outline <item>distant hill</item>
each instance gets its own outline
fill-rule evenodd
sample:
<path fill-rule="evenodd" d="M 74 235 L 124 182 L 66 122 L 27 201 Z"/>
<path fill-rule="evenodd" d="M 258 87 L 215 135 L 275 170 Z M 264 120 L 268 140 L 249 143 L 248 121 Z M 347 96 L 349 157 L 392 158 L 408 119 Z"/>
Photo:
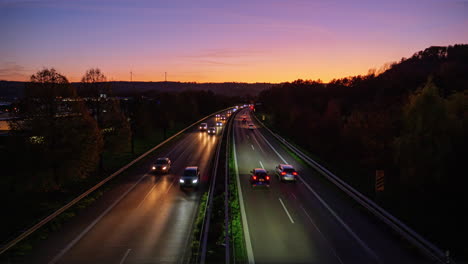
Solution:
<path fill-rule="evenodd" d="M 275 84 L 265 83 L 197 83 L 171 82 L 114 82 L 111 83 L 114 94 L 118 96 L 129 96 L 138 93 L 148 94 L 160 92 L 179 92 L 187 90 L 209 90 L 217 94 L 229 96 L 257 96 L 262 91 L 271 87 L 275 86 Z M 26 82 L 4 81 L 0 81 L 0 97 L 9 98 L 22 97 Z M 80 94 L 80 83 L 71 83 L 75 86 Z"/>

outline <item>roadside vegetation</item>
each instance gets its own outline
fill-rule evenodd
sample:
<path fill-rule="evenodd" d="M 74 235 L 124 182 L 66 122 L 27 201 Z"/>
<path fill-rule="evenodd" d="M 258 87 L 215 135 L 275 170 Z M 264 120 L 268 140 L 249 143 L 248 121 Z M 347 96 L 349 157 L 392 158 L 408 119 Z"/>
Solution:
<path fill-rule="evenodd" d="M 462 189 L 468 184 L 464 167 L 466 156 L 468 128 L 468 45 L 456 45 L 447 47 L 431 47 L 399 62 L 389 64 L 378 70 L 370 70 L 368 75 L 336 79 L 326 84 L 319 81 L 309 81 L 299 80 L 263 91 L 258 98 L 262 105 L 257 106 L 257 116 L 276 131 L 310 153 L 340 177 L 398 217 L 414 229 L 443 249 L 448 249 L 455 258 L 468 259 L 464 238 L 468 235 L 466 225 L 468 204 L 463 202 L 468 200 L 467 192 Z M 375 177 L 377 169 L 383 171 L 385 176 L 385 188 L 383 192 L 375 192 Z"/>
<path fill-rule="evenodd" d="M 17 236 L 20 232 L 30 227 L 129 162 L 183 128 L 204 116 L 230 105 L 235 99 L 218 95 L 208 91 L 190 91 L 175 93 L 150 92 L 146 93 L 134 92 L 125 96 L 114 96 L 111 85 L 99 69 L 89 69 L 84 75 L 79 86 L 71 85 L 67 78 L 52 68 L 46 68 L 34 74 L 26 85 L 23 97 L 14 104 L 16 119 L 9 122 L 11 131 L 0 139 L 0 159 L 2 171 L 0 178 L 0 197 L 4 210 L 9 212 L 8 217 L 4 217 L 0 229 L 0 241 L 5 243 Z M 73 209 L 57 219 L 39 236 L 45 238 L 47 233 L 60 227 L 69 218 L 81 211 L 74 209 L 86 207 L 101 196 L 106 186 L 92 194 Z M 14 251 L 24 255 L 30 245 L 26 243 L 22 250 Z"/>
<path fill-rule="evenodd" d="M 240 203 L 238 194 L 237 183 L 236 175 L 234 166 L 235 166 L 233 157 L 234 151 L 231 142 L 229 152 L 230 153 L 229 160 L 229 179 L 230 183 L 229 188 L 229 192 L 230 194 L 229 199 L 230 227 L 229 225 L 230 233 L 230 239 L 234 263 L 246 263 L 248 262 L 245 245 L 245 240 L 242 222 L 240 207 Z M 231 140 L 232 138 L 227 139 Z"/>

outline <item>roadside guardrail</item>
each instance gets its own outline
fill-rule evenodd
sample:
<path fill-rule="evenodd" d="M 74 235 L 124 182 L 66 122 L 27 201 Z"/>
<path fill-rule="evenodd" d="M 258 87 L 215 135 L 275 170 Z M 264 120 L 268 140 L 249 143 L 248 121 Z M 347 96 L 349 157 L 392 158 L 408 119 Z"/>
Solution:
<path fill-rule="evenodd" d="M 358 203 L 365 208 L 375 216 L 390 227 L 402 237 L 408 241 L 429 257 L 441 263 L 455 263 L 442 250 L 424 238 L 405 224 L 392 215 L 373 201 L 366 197 L 337 176 L 335 175 L 317 162 L 305 154 L 299 149 L 271 130 L 266 126 L 254 115 L 253 115 L 259 124 L 260 124 L 274 137 L 307 163 L 330 181 L 336 186 L 352 198 Z"/>
<path fill-rule="evenodd" d="M 215 155 L 214 161 L 214 165 L 212 171 L 212 179 L 210 182 L 210 186 L 205 208 L 204 219 L 202 225 L 202 231 L 200 235 L 200 240 L 199 257 L 199 263 L 203 264 L 206 262 L 206 258 L 208 242 L 209 231 L 213 206 L 213 200 L 216 183 L 217 174 L 218 174 L 219 157 L 221 154 L 221 150 L 222 140 L 224 139 L 224 135 L 226 132 L 228 136 L 231 128 L 232 120 L 232 115 L 230 116 L 224 127 L 220 136 L 220 140 L 218 143 Z M 228 252 L 229 248 L 226 246 L 226 254 L 230 254 Z M 226 233 L 227 238 L 228 237 L 229 233 Z M 225 189 L 229 187 L 225 185 Z M 226 169 L 224 173 L 228 172 Z M 227 177 L 225 174 L 225 180 Z M 227 206 L 226 202 L 224 206 Z M 224 263 L 230 263 L 228 261 Z M 227 194 L 228 189 L 226 189 Z"/>
<path fill-rule="evenodd" d="M 127 169 L 159 148 L 178 136 L 194 126 L 216 114 L 227 110 L 233 108 L 230 107 L 211 114 L 193 123 L 157 145 L 135 159 L 112 174 L 71 201 L 53 213 L 46 217 L 36 224 L 25 231 L 15 238 L 0 247 L 0 254 L 2 254 L 43 226 L 68 209 L 77 203 L 91 193 Z"/>

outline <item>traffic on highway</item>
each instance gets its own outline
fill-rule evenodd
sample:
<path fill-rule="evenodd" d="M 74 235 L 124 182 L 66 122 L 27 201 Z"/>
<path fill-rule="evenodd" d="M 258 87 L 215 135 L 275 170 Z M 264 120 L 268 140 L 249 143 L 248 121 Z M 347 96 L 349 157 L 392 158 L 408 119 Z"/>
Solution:
<path fill-rule="evenodd" d="M 229 166 L 234 172 L 234 181 L 226 183 L 237 187 L 243 239 L 242 244 L 245 250 L 245 262 L 256 263 L 428 263 L 429 257 L 412 248 L 387 226 L 370 215 L 355 201 L 349 198 L 335 186 L 326 181 L 312 168 L 272 136 L 255 116 L 253 105 L 243 105 L 209 116 L 149 155 L 145 161 L 129 169 L 124 180 L 119 181 L 94 204 L 64 226 L 60 233 L 54 233 L 30 254 L 21 259 L 21 263 L 208 263 L 220 261 L 209 254 L 210 241 L 197 233 L 200 228 L 209 234 L 214 227 L 207 225 L 206 220 L 216 221 L 205 212 L 215 210 L 224 210 L 228 218 L 233 209 L 216 207 L 211 200 L 213 189 L 212 183 L 219 173 L 214 170 L 222 153 L 216 150 L 223 139 L 231 142 L 232 152 L 225 157 L 225 161 L 232 160 Z M 226 262 L 233 261 L 231 247 L 226 248 Z M 226 231 L 231 227 L 230 220 L 226 220 Z M 225 129 L 231 129 L 224 138 Z M 228 242 L 230 236 L 223 236 Z"/>

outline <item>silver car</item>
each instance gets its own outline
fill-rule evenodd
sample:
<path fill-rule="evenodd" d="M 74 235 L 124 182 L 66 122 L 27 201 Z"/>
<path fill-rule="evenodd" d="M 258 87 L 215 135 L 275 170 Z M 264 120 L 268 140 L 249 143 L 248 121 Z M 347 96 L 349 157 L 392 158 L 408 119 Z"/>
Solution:
<path fill-rule="evenodd" d="M 202 131 L 206 131 L 208 127 L 208 124 L 206 123 L 201 123 L 199 126 L 199 130 Z"/>
<path fill-rule="evenodd" d="M 298 174 L 292 165 L 284 164 L 280 164 L 276 167 L 275 171 L 278 178 L 281 182 L 296 182 L 297 180 Z"/>

